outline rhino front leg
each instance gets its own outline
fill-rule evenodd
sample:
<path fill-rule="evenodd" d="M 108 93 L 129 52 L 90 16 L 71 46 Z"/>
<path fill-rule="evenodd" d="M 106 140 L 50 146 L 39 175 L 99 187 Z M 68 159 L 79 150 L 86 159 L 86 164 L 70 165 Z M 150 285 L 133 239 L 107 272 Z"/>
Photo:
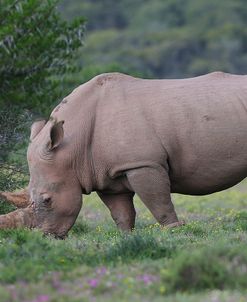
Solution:
<path fill-rule="evenodd" d="M 30 203 L 29 195 L 26 189 L 23 189 L 23 190 L 16 192 L 0 192 L 0 198 L 9 202 L 18 208 L 23 208 L 27 207 Z"/>
<path fill-rule="evenodd" d="M 131 170 L 126 173 L 129 183 L 133 190 L 140 198 L 160 224 L 168 227 L 172 227 L 177 226 L 183 224 L 183 222 L 179 222 L 170 196 L 170 181 L 168 175 L 166 171 L 163 167 L 155 167 L 153 168 L 146 167 L 133 170 Z"/>
<path fill-rule="evenodd" d="M 99 196 L 101 199 L 109 209 L 111 213 L 111 215 L 117 226 L 120 230 L 125 231 L 130 231 L 134 228 L 135 222 L 135 218 L 136 214 L 133 202 L 133 199 L 134 193 L 118 194 L 106 194 L 99 192 L 97 192 Z"/>

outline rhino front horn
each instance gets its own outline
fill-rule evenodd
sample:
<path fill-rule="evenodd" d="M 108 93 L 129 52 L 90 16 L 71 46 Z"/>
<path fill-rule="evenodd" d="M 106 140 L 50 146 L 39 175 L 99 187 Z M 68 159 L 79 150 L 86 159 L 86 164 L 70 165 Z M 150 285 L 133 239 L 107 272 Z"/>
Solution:
<path fill-rule="evenodd" d="M 6 229 L 25 228 L 23 227 L 30 228 L 34 228 L 36 224 L 35 221 L 35 216 L 32 207 L 28 207 L 24 209 L 18 209 L 14 211 L 4 215 L 0 215 L 0 229 Z"/>

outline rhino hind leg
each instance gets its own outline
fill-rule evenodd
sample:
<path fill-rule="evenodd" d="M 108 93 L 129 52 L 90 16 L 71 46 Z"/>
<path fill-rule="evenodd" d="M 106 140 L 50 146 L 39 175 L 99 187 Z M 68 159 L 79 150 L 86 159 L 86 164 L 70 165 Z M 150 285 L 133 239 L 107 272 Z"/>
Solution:
<path fill-rule="evenodd" d="M 26 189 L 23 189 L 23 190 L 16 192 L 0 192 L 0 198 L 1 198 L 6 201 L 7 201 L 18 208 L 23 208 L 27 207 L 30 203 L 29 195 Z"/>
<path fill-rule="evenodd" d="M 107 206 L 111 213 L 111 215 L 116 224 L 119 229 L 123 231 L 128 231 L 126 232 L 133 230 L 133 229 L 135 225 L 135 220 L 136 214 L 133 202 L 133 199 L 134 193 L 118 194 L 107 194 L 99 193 L 98 191 L 98 194 L 101 199 L 105 204 Z"/>
<path fill-rule="evenodd" d="M 162 225 L 168 227 L 173 227 L 178 226 L 184 224 L 184 222 L 179 222 L 170 196 L 170 181 L 168 175 L 166 171 L 163 167 L 146 167 L 133 170 L 127 171 L 127 176 L 129 183 L 133 190 L 140 198 L 150 211 L 158 222 Z"/>

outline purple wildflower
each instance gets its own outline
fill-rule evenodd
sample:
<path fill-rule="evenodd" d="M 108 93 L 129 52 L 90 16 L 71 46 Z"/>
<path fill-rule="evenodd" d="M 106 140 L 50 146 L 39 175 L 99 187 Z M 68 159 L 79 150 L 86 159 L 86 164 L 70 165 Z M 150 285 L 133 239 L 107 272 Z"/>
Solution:
<path fill-rule="evenodd" d="M 157 279 L 157 276 L 152 275 L 148 274 L 144 274 L 144 275 L 137 276 L 137 279 L 144 282 L 144 284 L 148 285 L 156 281 L 157 281 L 158 277 Z"/>
<path fill-rule="evenodd" d="M 61 287 L 61 283 L 58 277 L 54 276 L 51 281 L 51 284 L 53 288 L 58 289 Z"/>
<path fill-rule="evenodd" d="M 101 267 L 97 269 L 96 272 L 98 275 L 102 276 L 106 274 L 107 272 L 107 271 L 106 267 Z"/>
<path fill-rule="evenodd" d="M 40 295 L 33 301 L 38 302 L 48 302 L 50 299 L 51 298 L 47 295 Z"/>
<path fill-rule="evenodd" d="M 88 283 L 90 287 L 95 288 L 99 285 L 99 280 L 95 278 L 96 279 L 92 279 L 88 280 Z"/>
<path fill-rule="evenodd" d="M 63 293 L 65 292 L 65 288 L 61 287 L 60 286 L 57 290 L 58 292 L 62 294 Z"/>
<path fill-rule="evenodd" d="M 10 291 L 11 298 L 14 300 L 17 300 L 17 293 L 15 288 L 11 288 Z"/>

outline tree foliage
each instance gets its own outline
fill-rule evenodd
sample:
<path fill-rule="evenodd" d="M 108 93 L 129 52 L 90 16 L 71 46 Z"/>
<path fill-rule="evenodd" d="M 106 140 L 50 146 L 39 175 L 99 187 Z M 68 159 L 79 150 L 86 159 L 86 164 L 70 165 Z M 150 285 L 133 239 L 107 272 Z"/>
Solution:
<path fill-rule="evenodd" d="M 28 140 L 27 132 L 33 117 L 33 112 L 45 114 L 50 111 L 51 105 L 56 102 L 59 96 L 64 94 L 63 77 L 67 72 L 72 73 L 76 66 L 72 60 L 75 56 L 77 49 L 83 44 L 84 24 L 84 19 L 80 18 L 70 22 L 64 21 L 56 9 L 57 0 L 0 0 L 0 97 L 0 190 L 10 190 L 23 187 L 27 180 L 26 147 Z M 0 199 L 0 213 L 10 209 Z"/>
<path fill-rule="evenodd" d="M 81 18 L 69 23 L 63 20 L 56 10 L 57 0 L 0 0 L 0 75 L 1 79 L 0 86 L 0 104 L 17 104 L 22 107 L 39 109 L 41 111 L 52 102 L 54 102 L 58 94 L 57 90 L 62 80 L 56 81 L 54 76 L 60 75 L 61 79 L 64 74 L 72 69 L 71 60 L 74 56 L 76 50 L 83 44 L 84 20 Z"/>

